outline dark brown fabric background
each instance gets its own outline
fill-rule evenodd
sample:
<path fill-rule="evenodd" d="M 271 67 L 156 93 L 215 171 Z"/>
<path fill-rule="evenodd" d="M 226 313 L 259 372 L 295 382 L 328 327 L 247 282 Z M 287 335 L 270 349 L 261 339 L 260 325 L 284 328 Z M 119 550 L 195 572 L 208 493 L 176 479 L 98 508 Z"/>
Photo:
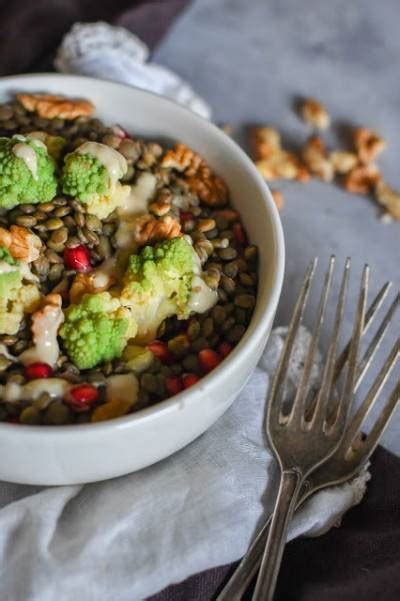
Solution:
<path fill-rule="evenodd" d="M 371 471 L 372 476 L 365 499 L 345 516 L 341 527 L 333 529 L 322 537 L 311 539 L 297 539 L 287 545 L 278 583 L 276 601 L 400 601 L 400 460 L 380 447 L 374 455 Z M 189 578 L 185 583 L 173 586 L 147 600 L 149 601 L 208 601 L 213 600 L 235 566 L 223 566 Z M 249 593 L 245 601 L 252 600 Z"/>
<path fill-rule="evenodd" d="M 400 601 L 400 459 L 379 448 L 373 459 L 372 471 L 373 477 L 364 501 L 345 516 L 342 526 L 317 539 L 299 539 L 290 543 L 285 554 L 275 601 Z M 0 75 L 52 69 L 52 59 L 63 34 L 67 32 L 74 22 L 104 20 L 126 27 L 137 34 L 153 48 L 189 0 L 0 0 Z M 172 586 L 147 601 L 212 601 L 235 566 L 224 566 L 191 577 L 186 582 Z"/>
<path fill-rule="evenodd" d="M 53 54 L 63 36 L 76 21 L 88 22 L 102 20 L 126 27 L 137 34 L 152 48 L 161 38 L 180 11 L 188 4 L 189 0 L 0 0 L 0 75 L 12 74 L 33 71 L 51 70 Z"/>

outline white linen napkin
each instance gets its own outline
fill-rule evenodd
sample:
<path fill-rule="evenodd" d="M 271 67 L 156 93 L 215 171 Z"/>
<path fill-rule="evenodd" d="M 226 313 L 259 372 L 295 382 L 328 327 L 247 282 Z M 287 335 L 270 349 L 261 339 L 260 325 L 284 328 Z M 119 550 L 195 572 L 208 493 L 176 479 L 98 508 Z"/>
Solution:
<path fill-rule="evenodd" d="M 252 538 L 272 509 L 278 482 L 278 467 L 268 448 L 263 430 L 265 401 L 270 375 L 274 372 L 286 331 L 284 327 L 273 331 L 263 356 L 251 379 L 232 406 L 209 431 L 184 449 L 167 459 L 140 472 L 96 484 L 42 488 L 0 483 L 0 599 L 16 601 L 77 601 L 139 601 L 171 584 L 200 571 L 237 560 L 244 554 Z M 289 532 L 289 539 L 301 535 L 316 536 L 337 524 L 344 512 L 362 499 L 370 473 L 366 471 L 350 483 L 321 492 L 310 499 L 296 515 Z M 310 334 L 303 328 L 298 339 L 290 371 L 291 386 L 297 385 Z M 313 372 L 314 383 L 318 381 L 321 360 L 318 355 Z"/>
<path fill-rule="evenodd" d="M 211 110 L 209 105 L 194 92 L 192 88 L 175 73 L 163 66 L 148 61 L 149 49 L 138 37 L 122 27 L 117 27 L 101 21 L 94 23 L 76 23 L 65 36 L 55 58 L 54 65 L 59 72 L 85 75 L 125 83 L 154 92 L 172 99 L 208 119 L 211 117 Z"/>

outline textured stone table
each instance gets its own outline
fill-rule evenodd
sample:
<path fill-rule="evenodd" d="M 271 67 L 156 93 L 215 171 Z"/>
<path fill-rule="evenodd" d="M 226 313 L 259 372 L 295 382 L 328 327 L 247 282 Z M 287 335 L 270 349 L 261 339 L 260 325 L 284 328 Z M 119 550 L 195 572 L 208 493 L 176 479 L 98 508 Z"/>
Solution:
<path fill-rule="evenodd" d="M 398 159 L 400 152 L 400 86 L 397 69 L 400 57 L 400 38 L 398 34 L 400 7 L 397 0 L 376 3 L 372 0 L 332 0 L 328 2 L 312 0 L 195 0 L 191 6 L 177 22 L 156 52 L 155 59 L 180 73 L 212 106 L 215 120 L 235 124 L 238 141 L 243 141 L 245 126 L 254 122 L 269 123 L 279 128 L 287 140 L 295 146 L 302 143 L 309 132 L 293 111 L 293 104 L 300 96 L 313 96 L 327 104 L 336 125 L 328 140 L 335 145 L 344 144 L 343 131 L 348 123 L 375 127 L 387 139 L 388 147 L 380 162 L 387 181 L 400 189 Z M 286 204 L 282 217 L 287 249 L 286 279 L 276 322 L 281 325 L 287 322 L 295 295 L 307 262 L 316 254 L 324 267 L 333 252 L 341 265 L 348 254 L 353 260 L 353 283 L 344 331 L 349 334 L 359 277 L 364 261 L 371 266 L 371 296 L 387 279 L 399 286 L 400 243 L 400 223 L 384 224 L 379 221 L 377 207 L 366 198 L 351 195 L 337 187 L 315 181 L 305 185 L 287 182 L 279 186 L 285 196 Z M 400 454 L 400 411 L 398 411 L 384 437 L 384 446 Z M 392 343 L 400 329 L 399 314 L 390 335 Z M 390 382 L 399 378 L 399 363 Z M 389 347 L 386 343 L 380 354 L 381 360 Z"/>

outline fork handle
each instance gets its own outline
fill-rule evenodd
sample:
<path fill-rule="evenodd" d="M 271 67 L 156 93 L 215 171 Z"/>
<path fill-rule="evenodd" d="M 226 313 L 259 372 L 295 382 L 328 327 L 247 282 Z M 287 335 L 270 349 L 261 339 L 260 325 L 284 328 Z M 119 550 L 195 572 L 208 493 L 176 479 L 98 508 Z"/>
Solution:
<path fill-rule="evenodd" d="M 294 468 L 282 472 L 279 490 L 275 505 L 268 537 L 252 601 L 272 601 L 275 589 L 284 549 L 288 527 L 295 508 L 303 480 L 301 472 Z"/>

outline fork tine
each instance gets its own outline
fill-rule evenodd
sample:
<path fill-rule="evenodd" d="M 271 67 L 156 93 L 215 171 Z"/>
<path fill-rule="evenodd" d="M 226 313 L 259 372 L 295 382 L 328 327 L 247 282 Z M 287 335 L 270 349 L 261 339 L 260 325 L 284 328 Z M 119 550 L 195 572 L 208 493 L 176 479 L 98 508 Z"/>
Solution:
<path fill-rule="evenodd" d="M 390 306 L 381 324 L 370 343 L 358 367 L 354 391 L 356 392 L 367 370 L 371 363 L 376 352 L 380 345 L 389 325 L 391 320 L 397 309 L 400 303 L 400 294 L 398 294 Z"/>
<path fill-rule="evenodd" d="M 344 309 L 345 299 L 348 285 L 350 265 L 350 258 L 347 258 L 345 264 L 339 296 L 335 316 L 333 332 L 327 354 L 327 359 L 324 367 L 321 385 L 313 410 L 310 427 L 312 427 L 317 420 L 322 422 L 325 416 L 324 410 L 330 395 L 333 383 L 333 374 L 335 365 L 336 353 L 339 335 Z"/>
<path fill-rule="evenodd" d="M 385 362 L 367 393 L 364 400 L 355 413 L 346 431 L 345 436 L 346 443 L 350 446 L 359 432 L 361 426 L 376 401 L 394 366 L 400 353 L 400 338 L 395 343 Z"/>
<path fill-rule="evenodd" d="M 366 314 L 363 335 L 369 330 L 375 316 L 385 299 L 392 285 L 392 282 L 387 282 L 380 290 L 371 304 Z M 340 354 L 335 365 L 334 384 L 337 381 L 347 360 L 351 342 L 351 338 L 343 350 Z M 363 375 L 359 376 L 362 380 Z"/>
<path fill-rule="evenodd" d="M 367 437 L 364 443 L 364 452 L 369 457 L 375 449 L 383 433 L 387 426 L 394 411 L 395 410 L 400 399 L 400 381 L 395 386 L 388 400 L 373 427 Z"/>
<path fill-rule="evenodd" d="M 315 352 L 319 341 L 321 329 L 323 322 L 328 298 L 331 286 L 333 273 L 336 261 L 335 256 L 331 256 L 323 287 L 321 294 L 316 318 L 311 339 L 305 360 L 304 367 L 300 383 L 297 390 L 291 413 L 289 419 L 299 421 L 303 416 L 310 375 L 312 369 Z"/>
<path fill-rule="evenodd" d="M 314 258 L 308 266 L 298 298 L 293 313 L 289 326 L 283 350 L 271 387 L 270 399 L 268 407 L 268 420 L 277 420 L 280 414 L 281 405 L 275 402 L 282 385 L 285 379 L 294 343 L 304 311 L 308 297 L 313 277 L 317 263 L 317 258 Z"/>
<path fill-rule="evenodd" d="M 363 272 L 358 302 L 356 310 L 356 317 L 353 330 L 347 365 L 347 370 L 345 382 L 338 407 L 335 421 L 335 425 L 338 423 L 342 424 L 346 418 L 354 395 L 354 387 L 357 370 L 357 360 L 361 338 L 364 327 L 369 278 L 369 266 L 365 264 Z"/>

